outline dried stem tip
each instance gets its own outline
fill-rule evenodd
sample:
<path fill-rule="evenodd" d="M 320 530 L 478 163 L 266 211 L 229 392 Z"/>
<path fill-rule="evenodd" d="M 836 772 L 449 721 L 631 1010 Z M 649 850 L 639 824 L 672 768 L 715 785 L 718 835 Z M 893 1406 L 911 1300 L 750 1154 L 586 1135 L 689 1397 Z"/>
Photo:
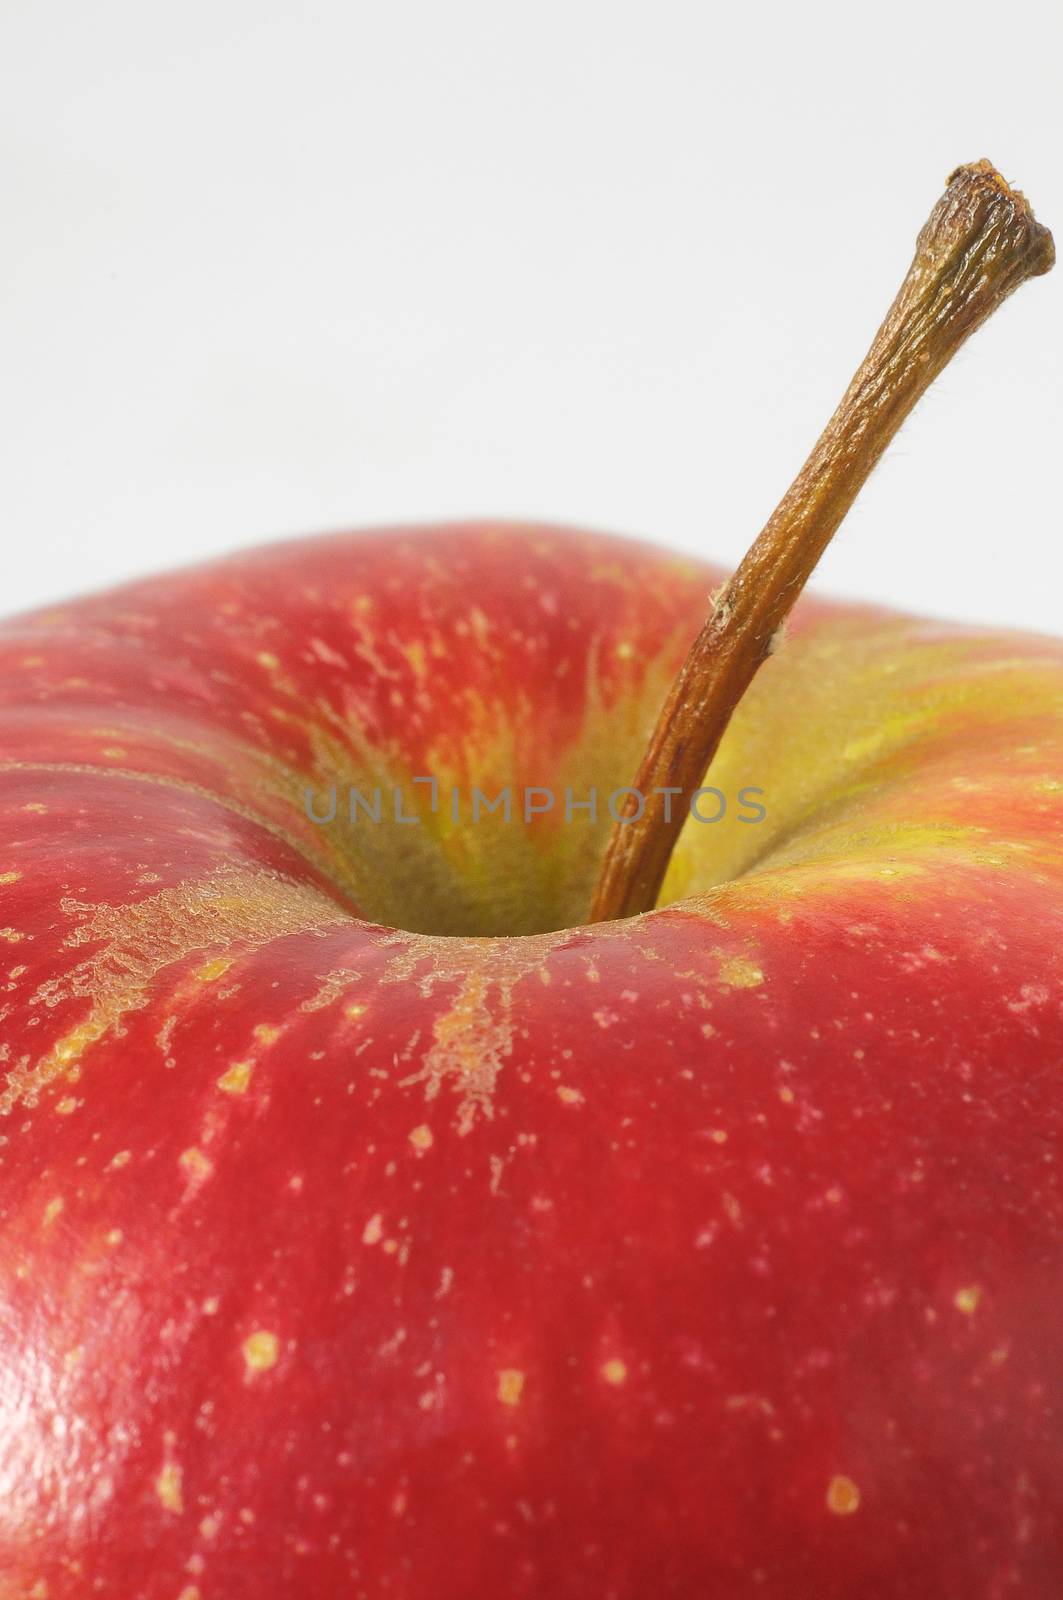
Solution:
<path fill-rule="evenodd" d="M 648 804 L 640 817 L 627 816 L 614 826 L 593 902 L 591 921 L 627 916 L 653 908 L 692 793 L 698 788 L 734 710 L 771 646 L 772 640 L 867 477 L 914 404 L 971 333 L 1026 279 L 1048 271 L 1056 259 L 1051 233 L 1035 219 L 1025 199 L 985 160 L 957 168 L 919 235 L 912 265 L 865 359 L 800 473 L 716 602 L 666 700 L 633 787 L 645 796 L 665 787 L 683 793 L 668 819 Z"/>

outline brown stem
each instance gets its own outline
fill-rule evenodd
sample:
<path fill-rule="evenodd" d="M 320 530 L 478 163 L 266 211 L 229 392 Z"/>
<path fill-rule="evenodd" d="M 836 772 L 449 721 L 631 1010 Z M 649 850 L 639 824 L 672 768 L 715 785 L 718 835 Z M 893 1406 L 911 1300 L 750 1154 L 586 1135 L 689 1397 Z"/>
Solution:
<path fill-rule="evenodd" d="M 633 795 L 612 831 L 591 910 L 591 921 L 632 915 L 653 908 L 693 793 L 700 784 L 734 710 L 771 647 L 771 642 L 867 477 L 915 403 L 966 339 L 1022 281 L 1050 270 L 1055 258 L 1051 233 L 1036 221 L 1023 195 L 1011 189 L 987 160 L 957 168 L 919 235 L 912 265 L 867 355 L 801 471 L 735 573 L 715 599 L 714 608 L 693 645 L 666 700 L 633 786 L 646 801 L 640 817 L 634 815 L 640 801 Z M 652 802 L 655 789 L 673 789 L 673 803 L 666 808 Z"/>

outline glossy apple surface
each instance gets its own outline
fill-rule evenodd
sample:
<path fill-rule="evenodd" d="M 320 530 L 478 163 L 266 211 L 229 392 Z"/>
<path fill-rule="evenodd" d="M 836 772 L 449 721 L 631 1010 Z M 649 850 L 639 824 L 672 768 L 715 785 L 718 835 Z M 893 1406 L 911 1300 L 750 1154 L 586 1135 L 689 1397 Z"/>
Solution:
<path fill-rule="evenodd" d="M 766 820 L 686 827 L 660 911 L 624 922 L 581 927 L 609 818 L 452 821 L 445 808 L 411 825 L 309 821 L 303 794 L 412 782 L 609 790 L 630 780 L 655 712 L 720 574 L 633 543 L 548 529 L 472 526 L 302 541 L 134 586 L 4 625 L 0 823 L 2 1110 L 0 1157 L 0 1593 L 4 1600 L 290 1600 L 733 1600 L 931 1600 L 954 1595 L 1056 1600 L 1063 1576 L 1063 643 L 808 602 L 740 707 L 707 781 L 763 789 Z"/>

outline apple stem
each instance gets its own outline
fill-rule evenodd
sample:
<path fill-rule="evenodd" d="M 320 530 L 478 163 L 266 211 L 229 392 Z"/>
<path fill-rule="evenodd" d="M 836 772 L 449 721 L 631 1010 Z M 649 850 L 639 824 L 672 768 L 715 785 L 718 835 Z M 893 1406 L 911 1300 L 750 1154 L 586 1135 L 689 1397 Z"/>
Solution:
<path fill-rule="evenodd" d="M 728 583 L 715 597 L 713 609 L 692 646 L 665 701 L 620 820 L 614 824 L 593 899 L 590 921 L 630 916 L 653 909 L 688 808 L 736 708 L 825 549 L 881 455 L 921 395 L 964 342 L 1024 280 L 1050 270 L 1055 257 L 1052 235 L 1036 221 L 1027 201 L 985 160 L 956 169 L 919 235 L 913 262 L 864 360 L 804 466 Z M 651 803 L 654 790 L 671 789 L 676 802 L 667 808 Z"/>

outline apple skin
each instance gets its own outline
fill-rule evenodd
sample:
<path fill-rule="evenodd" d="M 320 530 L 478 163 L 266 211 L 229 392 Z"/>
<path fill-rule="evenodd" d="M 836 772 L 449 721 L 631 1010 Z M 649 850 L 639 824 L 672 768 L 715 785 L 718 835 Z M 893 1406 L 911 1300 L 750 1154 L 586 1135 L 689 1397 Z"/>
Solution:
<path fill-rule="evenodd" d="M 431 773 L 456 783 L 628 783 L 653 715 L 720 573 L 634 543 L 550 529 L 470 525 L 284 544 L 16 620 L 0 630 L 4 755 L 0 785 L 3 1111 L 0 1175 L 0 1595 L 5 1600 L 290 1600 L 625 1600 L 1058 1598 L 1063 1574 L 1063 643 L 807 601 L 735 716 L 709 782 L 765 789 L 765 823 L 686 827 L 659 911 L 622 923 L 580 926 L 606 824 L 316 827 L 304 813 L 302 789 Z"/>

